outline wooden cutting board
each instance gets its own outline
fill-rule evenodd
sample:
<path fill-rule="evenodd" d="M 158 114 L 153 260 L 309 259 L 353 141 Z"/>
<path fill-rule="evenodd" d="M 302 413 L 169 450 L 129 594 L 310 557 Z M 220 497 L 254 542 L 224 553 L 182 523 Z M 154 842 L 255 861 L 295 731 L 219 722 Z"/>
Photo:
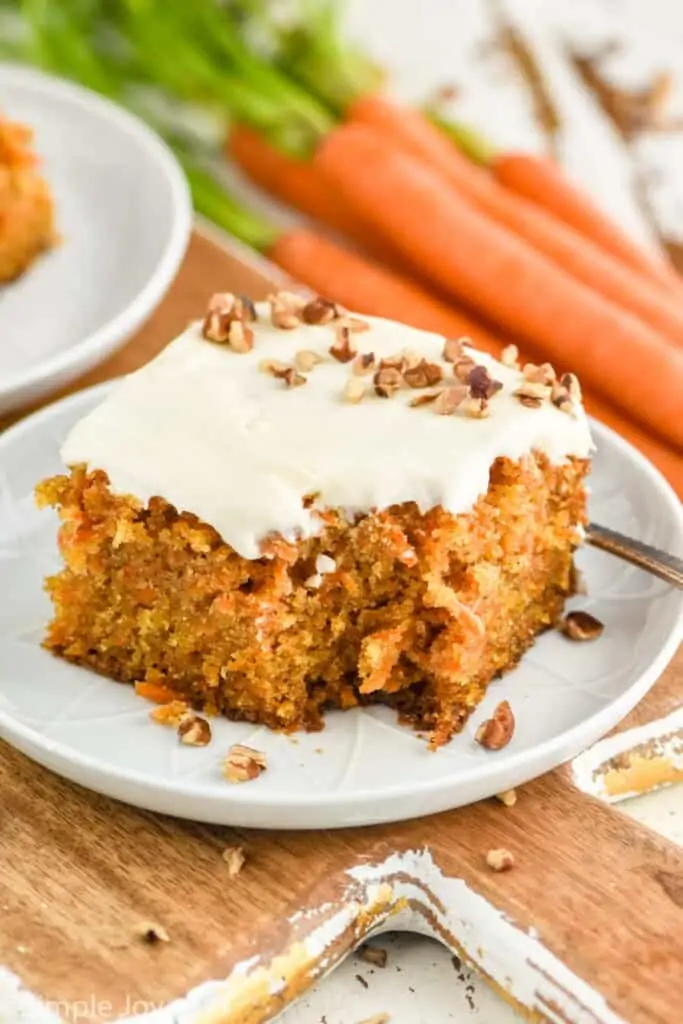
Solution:
<path fill-rule="evenodd" d="M 153 1024 L 256 1024 L 269 1020 L 373 931 L 398 927 L 432 934 L 482 971 L 504 996 L 534 1019 L 571 1024 L 678 1024 L 683 960 L 683 851 L 626 817 L 595 794 L 618 796 L 683 778 L 682 656 L 680 652 L 663 677 L 617 733 L 580 758 L 524 787 L 512 808 L 493 800 L 442 815 L 397 825 L 332 832 L 298 833 L 249 832 L 189 823 L 133 809 L 65 782 L 0 742 L 0 962 L 66 1020 L 101 1024 L 172 1003 Z M 242 263 L 207 237 L 196 234 L 171 294 L 136 339 L 77 386 L 131 370 L 149 359 L 196 314 L 212 291 L 225 288 L 261 297 L 269 288 L 264 269 Z M 506 847 L 516 859 L 512 870 L 497 874 L 485 865 L 487 850 Z M 228 847 L 243 847 L 247 861 L 235 878 L 222 854 Z M 151 924 L 167 941 L 151 942 L 144 936 Z"/>

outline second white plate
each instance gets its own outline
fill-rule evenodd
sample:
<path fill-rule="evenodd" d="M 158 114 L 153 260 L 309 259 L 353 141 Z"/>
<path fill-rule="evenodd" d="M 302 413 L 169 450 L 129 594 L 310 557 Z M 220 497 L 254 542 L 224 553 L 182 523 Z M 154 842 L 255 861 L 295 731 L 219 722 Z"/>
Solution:
<path fill-rule="evenodd" d="M 143 123 L 113 103 L 89 91 L 34 70 L 12 65 L 0 66 L 0 98 L 3 114 L 33 128 L 42 170 L 53 193 L 60 244 L 44 254 L 15 282 L 0 286 L 0 415 L 54 390 L 105 359 L 119 345 L 150 315 L 172 282 L 187 247 L 192 223 L 191 203 L 184 175 L 169 148 Z"/>
<path fill-rule="evenodd" d="M 494 684 L 463 732 L 435 754 L 387 708 L 330 713 L 323 733 L 288 736 L 240 723 L 212 720 L 212 743 L 204 749 L 179 746 L 174 733 L 149 721 L 150 705 L 125 687 L 52 657 L 39 646 L 52 608 L 42 588 L 43 577 L 58 568 L 56 515 L 35 509 L 32 492 L 36 481 L 61 471 L 58 448 L 69 427 L 100 400 L 107 385 L 73 396 L 34 415 L 0 437 L 0 736 L 48 768 L 91 789 L 155 811 L 222 824 L 272 828 L 318 828 L 371 824 L 433 813 L 481 799 L 529 780 L 577 754 L 614 726 L 649 689 L 673 654 L 681 635 L 683 593 L 603 553 L 587 549 L 578 556 L 591 594 L 573 602 L 594 612 L 606 625 L 600 641 L 578 645 L 553 632 L 542 637 L 516 670 Z M 683 555 L 683 520 L 680 503 L 659 475 L 639 454 L 609 431 L 596 425 L 597 454 L 592 479 L 591 518 Z M 476 727 L 502 698 L 510 700 L 518 723 L 513 740 L 502 752 L 486 752 L 473 741 Z M 230 786 L 221 775 L 221 760 L 235 741 L 266 751 L 270 768 L 257 780 L 240 786 Z"/>

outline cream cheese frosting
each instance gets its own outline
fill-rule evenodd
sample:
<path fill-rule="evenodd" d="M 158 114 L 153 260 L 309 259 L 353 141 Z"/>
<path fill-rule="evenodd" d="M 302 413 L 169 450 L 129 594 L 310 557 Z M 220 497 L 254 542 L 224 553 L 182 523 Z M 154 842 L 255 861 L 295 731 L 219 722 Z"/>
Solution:
<path fill-rule="evenodd" d="M 514 394 L 522 382 L 522 373 L 478 351 L 466 351 L 503 386 L 491 399 L 487 418 L 436 414 L 432 405 L 409 406 L 421 392 L 408 387 L 397 391 L 388 399 L 376 395 L 370 375 L 362 402 L 350 402 L 344 397 L 352 366 L 335 360 L 328 352 L 335 339 L 334 325 L 301 325 L 287 331 L 271 325 L 269 304 L 257 304 L 253 350 L 242 354 L 204 339 L 201 322 L 194 323 L 148 365 L 114 385 L 102 403 L 73 427 L 60 451 L 65 464 L 105 470 L 115 493 L 129 494 L 144 503 L 155 495 L 209 523 L 243 558 L 259 558 L 261 540 L 275 532 L 293 540 L 317 533 L 321 525 L 314 509 L 304 507 L 304 497 L 315 493 L 319 506 L 343 508 L 351 515 L 412 500 L 424 511 L 439 504 L 454 514 L 466 512 L 487 489 L 491 464 L 501 455 L 516 460 L 535 449 L 557 462 L 590 455 L 592 444 L 585 414 L 578 404 L 571 415 L 547 401 L 537 408 L 525 407 Z M 453 367 L 442 358 L 444 338 L 380 318 L 363 317 L 370 329 L 352 336 L 359 352 L 374 353 L 378 360 L 409 350 L 442 367 L 447 380 L 453 381 Z M 301 350 L 313 351 L 324 359 L 307 374 L 304 386 L 290 387 L 263 369 L 264 360 L 290 364 Z"/>

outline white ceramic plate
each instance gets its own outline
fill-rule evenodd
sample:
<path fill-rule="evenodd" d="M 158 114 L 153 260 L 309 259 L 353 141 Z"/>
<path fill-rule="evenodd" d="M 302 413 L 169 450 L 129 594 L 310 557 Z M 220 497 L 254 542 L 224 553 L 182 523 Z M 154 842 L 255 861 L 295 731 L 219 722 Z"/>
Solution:
<path fill-rule="evenodd" d="M 43 171 L 53 191 L 61 244 L 41 256 L 18 281 L 0 286 L 0 415 L 42 396 L 101 362 L 149 316 L 171 284 L 185 251 L 191 228 L 191 205 L 185 179 L 172 153 L 152 131 L 123 109 L 89 91 L 30 69 L 5 64 L 0 67 L 0 108 L 9 117 L 32 126 Z"/>
<path fill-rule="evenodd" d="M 518 785 L 577 754 L 616 724 L 648 690 L 673 654 L 681 634 L 683 594 L 603 553 L 583 550 L 579 557 L 591 594 L 574 602 L 593 611 L 607 626 L 599 641 L 578 645 L 555 633 L 543 636 L 518 669 L 490 687 L 488 695 L 463 732 L 435 754 L 410 729 L 399 726 L 392 711 L 382 708 L 331 713 L 323 733 L 286 736 L 244 724 L 213 720 L 213 742 L 206 748 L 181 747 L 172 732 L 149 721 L 150 705 L 125 687 L 52 657 L 39 646 L 51 605 L 42 590 L 42 577 L 58 568 L 55 514 L 35 509 L 32 493 L 36 481 L 62 470 L 57 450 L 69 427 L 103 397 L 107 385 L 74 395 L 34 415 L 0 437 L 0 736 L 45 766 L 89 788 L 156 811 L 223 824 L 275 828 L 332 827 L 403 819 L 458 806 Z M 598 450 L 592 480 L 591 515 L 593 519 L 683 555 L 683 519 L 679 502 L 653 468 L 626 444 L 604 428 L 596 427 Z M 257 781 L 233 787 L 221 777 L 221 760 L 234 741 L 266 751 L 270 768 Z M 513 740 L 501 753 L 484 752 L 473 740 L 476 727 L 504 697 L 510 700 L 518 722 Z"/>

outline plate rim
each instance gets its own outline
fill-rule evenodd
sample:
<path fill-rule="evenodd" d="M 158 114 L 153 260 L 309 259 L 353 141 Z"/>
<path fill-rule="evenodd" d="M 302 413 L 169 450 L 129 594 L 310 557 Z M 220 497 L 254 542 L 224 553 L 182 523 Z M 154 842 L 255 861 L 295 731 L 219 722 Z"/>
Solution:
<path fill-rule="evenodd" d="M 146 283 L 125 306 L 94 330 L 65 349 L 39 362 L 36 366 L 3 377 L 0 383 L 0 402 L 7 402 L 10 409 L 21 403 L 23 392 L 44 392 L 52 379 L 64 383 L 86 369 L 104 360 L 116 345 L 130 335 L 156 307 L 173 280 L 186 251 L 193 225 L 193 211 L 188 184 L 180 165 L 168 145 L 142 120 L 121 105 L 84 87 L 37 69 L 9 61 L 0 63 L 0 83 L 8 82 L 35 94 L 38 98 L 48 90 L 51 97 L 96 114 L 103 123 L 108 122 L 139 143 L 170 188 L 172 212 L 161 256 Z"/>
<path fill-rule="evenodd" d="M 317 807 L 333 806 L 336 811 L 365 809 L 380 800 L 394 801 L 400 796 L 414 800 L 445 795 L 456 781 L 459 786 L 480 785 L 501 771 L 501 761 L 491 760 L 451 775 L 446 772 L 434 779 L 407 780 L 377 789 L 363 788 L 347 793 L 306 793 L 294 795 L 282 791 L 261 797 L 257 792 L 242 792 L 238 786 L 218 792 L 215 785 L 195 781 L 188 783 L 181 779 L 154 778 L 134 768 L 112 766 L 61 741 L 47 738 L 37 729 L 20 721 L 0 706 L 0 734 L 16 738 L 53 756 L 72 767 L 114 782 L 132 785 L 148 794 L 185 799 L 189 797 L 223 809 L 246 807 L 253 813 L 284 810 L 308 812 Z M 643 698 L 670 662 L 683 638 L 683 594 L 681 590 L 672 627 L 645 670 L 637 676 L 625 692 L 580 722 L 526 750 L 507 755 L 504 762 L 505 773 L 511 777 L 526 764 L 538 765 L 551 753 L 554 768 L 568 758 L 557 756 L 560 751 L 572 749 L 571 757 L 591 744 L 581 744 L 581 733 L 602 736 L 615 724 L 614 705 L 621 707 L 617 723 Z M 596 447 L 605 442 L 615 447 L 635 465 L 668 508 L 683 543 L 683 506 L 670 484 L 650 461 L 614 430 L 591 418 Z M 0 464 L 4 448 L 69 406 L 87 405 L 102 396 L 123 377 L 117 377 L 81 390 L 51 403 L 24 418 L 0 434 Z M 370 816 L 366 815 L 362 822 L 370 824 Z M 129 803 L 145 806 L 133 798 Z M 400 820 L 393 817 L 372 820 Z M 536 777 L 532 770 L 526 778 Z M 335 827 L 324 823 L 318 827 Z M 201 820 L 213 820 L 203 815 Z"/>

